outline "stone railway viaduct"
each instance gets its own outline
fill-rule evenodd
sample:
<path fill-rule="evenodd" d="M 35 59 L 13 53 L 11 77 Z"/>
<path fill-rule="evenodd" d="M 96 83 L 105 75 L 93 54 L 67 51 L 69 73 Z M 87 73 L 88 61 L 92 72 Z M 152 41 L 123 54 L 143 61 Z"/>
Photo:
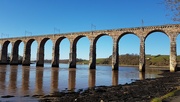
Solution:
<path fill-rule="evenodd" d="M 36 40 L 38 44 L 37 57 L 36 67 L 37 66 L 43 66 L 44 64 L 44 46 L 47 40 L 51 39 L 53 43 L 52 56 L 52 67 L 59 67 L 59 46 L 61 42 L 64 38 L 68 38 L 70 42 L 69 66 L 69 68 L 76 68 L 76 45 L 79 39 L 83 37 L 87 37 L 89 39 L 90 43 L 89 64 L 89 68 L 91 69 L 95 69 L 96 67 L 96 43 L 98 39 L 102 36 L 107 35 L 111 37 L 112 37 L 113 41 L 112 65 L 112 69 L 114 70 L 118 70 L 119 64 L 119 47 L 118 43 L 122 36 L 126 35 L 127 34 L 133 34 L 137 36 L 140 40 L 140 44 L 139 71 L 145 71 L 145 40 L 148 35 L 154 32 L 161 32 L 165 34 L 169 37 L 170 41 L 170 71 L 172 72 L 176 71 L 177 63 L 176 59 L 177 55 L 176 48 L 176 39 L 178 35 L 179 33 L 180 35 L 180 24 L 169 24 L 171 25 L 151 26 L 142 27 L 128 28 L 113 29 L 107 30 L 102 30 L 83 32 L 79 32 L 60 34 L 54 34 L 35 36 L 22 37 L 12 38 L 6 38 L 0 39 L 1 48 L 0 53 L 0 64 L 8 64 L 8 60 L 7 55 L 8 44 L 11 43 L 12 45 L 10 64 L 14 65 L 18 64 L 18 55 L 19 45 L 22 41 L 24 44 L 24 51 L 22 65 L 30 65 L 31 53 L 31 44 Z"/>

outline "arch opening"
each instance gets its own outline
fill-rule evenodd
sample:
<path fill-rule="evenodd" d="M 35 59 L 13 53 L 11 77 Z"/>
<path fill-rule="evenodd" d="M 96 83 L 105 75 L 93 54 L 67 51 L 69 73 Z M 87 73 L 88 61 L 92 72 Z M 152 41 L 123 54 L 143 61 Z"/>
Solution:
<path fill-rule="evenodd" d="M 70 42 L 68 38 L 64 37 L 60 38 L 59 37 L 58 42 L 56 46 L 60 49 L 59 50 L 57 53 L 59 53 L 59 57 L 58 62 L 60 64 L 60 68 L 68 68 L 69 58 L 70 46 Z"/>
<path fill-rule="evenodd" d="M 105 75 L 106 73 L 107 75 L 111 75 L 111 71 L 110 70 L 112 70 L 112 66 L 111 68 L 112 62 L 112 56 L 113 44 L 113 40 L 111 36 L 107 35 L 101 35 L 96 41 L 98 42 L 94 42 L 94 45 L 96 49 L 96 69 L 99 70 L 108 70 L 110 71 L 106 71 L 102 73 Z M 103 82 L 100 80 L 96 80 L 95 84 L 98 85 Z M 113 80 L 108 78 L 106 81 L 106 82 L 110 82 Z M 100 79 L 102 78 L 99 78 L 103 76 L 98 76 L 100 75 L 96 76 L 96 79 Z M 108 65 L 107 67 L 101 66 L 103 65 Z M 99 71 L 96 71 L 96 73 L 99 73 Z"/>
<path fill-rule="evenodd" d="M 96 39 L 94 43 L 96 44 L 96 56 L 97 54 L 96 59 L 96 64 L 102 64 L 111 65 L 112 63 L 112 56 L 111 58 L 112 54 L 112 46 L 113 48 L 112 44 L 113 46 L 113 41 L 111 36 L 107 35 L 104 34 L 104 35 L 99 36 L 98 39 Z"/>
<path fill-rule="evenodd" d="M 52 65 L 50 64 L 52 60 L 52 49 L 53 43 L 52 45 L 52 40 L 49 39 L 51 38 L 43 38 L 45 39 L 41 40 L 40 45 L 39 43 L 38 48 L 37 59 L 36 66 L 43 66 L 46 65 L 44 66 L 49 67 Z"/>
<path fill-rule="evenodd" d="M 9 64 L 10 63 L 11 55 L 12 50 L 11 52 L 12 44 L 9 42 L 11 41 L 5 41 L 2 45 L 1 50 L 2 48 L 1 57 L 1 64 Z"/>
<path fill-rule="evenodd" d="M 145 45 L 146 61 L 146 66 L 169 66 L 169 62 L 170 50 L 170 40 L 168 36 L 166 36 L 168 35 L 162 32 L 154 32 L 150 33 L 146 38 L 145 41 Z"/>
<path fill-rule="evenodd" d="M 52 49 L 53 43 L 51 39 L 49 39 L 45 42 L 44 43 L 44 62 L 45 66 L 51 67 L 52 57 Z"/>
<path fill-rule="evenodd" d="M 176 43 L 177 49 L 176 47 L 177 51 L 177 67 L 178 69 L 176 70 L 180 70 L 180 33 L 179 33 L 176 39 Z"/>
<path fill-rule="evenodd" d="M 151 31 L 146 35 L 145 40 L 146 42 L 146 38 L 150 35 L 155 34 L 153 33 L 157 34 L 155 33 L 160 33 L 166 35 L 168 38 L 169 36 L 162 30 L 157 30 L 159 29 Z"/>
<path fill-rule="evenodd" d="M 88 38 L 85 36 L 81 36 L 83 37 L 80 37 L 76 43 L 77 51 L 77 61 L 76 59 L 77 62 L 75 63 L 80 64 L 84 64 L 88 65 L 89 63 L 89 54 L 90 48 L 89 50 L 90 46 L 89 48 L 90 44 L 90 42 Z M 88 66 L 87 67 L 88 69 Z"/>
<path fill-rule="evenodd" d="M 23 59 L 24 47 L 24 43 L 21 41 L 19 45 L 18 58 L 18 63 L 21 64 L 22 64 Z"/>
<path fill-rule="evenodd" d="M 32 66 L 35 66 L 36 59 L 37 49 L 37 45 L 38 45 L 36 40 L 35 39 L 31 39 L 28 41 L 27 42 L 25 46 L 25 49 L 23 59 L 23 65 L 24 65 L 27 66 L 25 65 L 30 66 L 28 65 Z"/>
<path fill-rule="evenodd" d="M 120 38 L 118 42 L 119 46 L 119 64 L 122 65 L 139 65 L 139 60 L 140 44 L 140 40 L 138 36 L 132 33 L 127 33 L 125 34 Z"/>
<path fill-rule="evenodd" d="M 31 45 L 31 54 L 30 58 L 31 62 L 36 62 L 37 56 L 37 52 L 38 44 L 36 40 L 32 39 L 32 41 L 30 45 Z"/>
<path fill-rule="evenodd" d="M 22 59 L 23 57 L 19 55 L 20 53 L 19 49 L 20 50 L 23 50 L 24 49 L 20 47 L 20 42 L 21 44 L 22 40 L 18 40 L 16 41 L 15 41 L 12 47 L 12 51 L 11 55 L 10 64 L 13 65 L 21 64 L 22 63 Z M 22 53 L 23 51 L 20 52 Z M 21 46 L 23 46 L 22 44 Z M 22 49 L 20 49 L 20 48 L 21 48 Z M 22 55 L 22 54 L 21 54 L 21 55 Z"/>
<path fill-rule="evenodd" d="M 8 63 L 10 64 L 10 61 L 12 56 L 11 56 L 12 55 L 12 44 L 10 42 L 9 43 L 6 43 L 7 45 L 6 46 L 7 48 L 5 48 L 7 50 L 7 53 L 4 55 L 7 56 L 7 61 L 8 61 Z M 4 49 L 4 48 L 3 49 Z"/>

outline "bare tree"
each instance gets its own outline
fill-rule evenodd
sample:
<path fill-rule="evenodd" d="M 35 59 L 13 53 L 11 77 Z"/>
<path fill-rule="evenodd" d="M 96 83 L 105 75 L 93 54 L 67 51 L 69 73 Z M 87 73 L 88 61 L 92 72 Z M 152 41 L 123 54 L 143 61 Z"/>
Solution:
<path fill-rule="evenodd" d="M 169 13 L 166 15 L 171 17 L 173 21 L 177 21 L 180 22 L 180 0 L 164 0 L 165 5 L 167 10 L 171 12 L 167 12 Z"/>

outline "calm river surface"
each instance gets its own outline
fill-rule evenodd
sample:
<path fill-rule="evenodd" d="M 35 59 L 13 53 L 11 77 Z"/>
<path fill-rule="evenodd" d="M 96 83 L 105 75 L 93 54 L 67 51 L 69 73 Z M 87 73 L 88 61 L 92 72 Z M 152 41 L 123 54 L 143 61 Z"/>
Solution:
<path fill-rule="evenodd" d="M 30 66 L 25 66 L 17 65 L 19 66 L 1 65 L 0 68 L 0 96 L 11 95 L 15 96 L 15 98 L 20 97 L 22 101 L 26 97 L 21 97 L 27 95 L 33 96 L 31 95 L 46 95 L 51 93 L 55 91 L 72 90 L 84 89 L 89 87 L 106 85 L 104 86 L 106 86 L 130 83 L 138 79 L 153 78 L 159 77 L 158 73 L 162 72 L 157 70 L 152 69 L 148 69 L 145 74 L 140 73 L 136 67 L 119 67 L 119 71 L 112 71 L 111 66 L 97 66 L 96 70 L 90 70 L 88 69 L 88 65 L 77 65 L 76 69 L 73 68 L 69 69 L 67 64 L 60 64 L 60 68 L 52 68 L 51 69 L 50 64 L 45 64 L 45 67 L 36 67 L 34 63 Z M 8 101 L 13 98 L 8 99 L 2 98 L 0 98 L 0 101 Z"/>

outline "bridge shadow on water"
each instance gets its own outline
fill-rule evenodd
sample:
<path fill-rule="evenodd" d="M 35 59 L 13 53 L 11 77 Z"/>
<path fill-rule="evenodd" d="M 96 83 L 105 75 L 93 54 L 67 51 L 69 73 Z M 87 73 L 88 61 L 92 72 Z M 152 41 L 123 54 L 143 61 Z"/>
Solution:
<path fill-rule="evenodd" d="M 97 86 L 115 86 L 119 84 L 124 84 L 133 82 L 137 80 L 143 80 L 147 78 L 155 78 L 160 76 L 158 75 L 161 71 L 156 71 L 153 69 L 149 69 L 144 73 L 139 72 L 137 67 L 119 67 L 119 70 L 113 71 L 112 70 L 111 66 L 98 66 L 96 67 L 98 68 L 89 70 L 87 65 L 78 65 L 77 68 L 67 68 L 65 64 L 65 66 L 60 66 L 60 68 L 42 67 L 31 66 L 13 65 L 1 65 L 0 68 L 0 96 L 9 95 L 17 96 L 17 97 L 21 96 L 30 95 L 30 96 L 35 95 L 45 95 L 58 91 L 77 91 L 80 89 L 91 88 Z"/>

